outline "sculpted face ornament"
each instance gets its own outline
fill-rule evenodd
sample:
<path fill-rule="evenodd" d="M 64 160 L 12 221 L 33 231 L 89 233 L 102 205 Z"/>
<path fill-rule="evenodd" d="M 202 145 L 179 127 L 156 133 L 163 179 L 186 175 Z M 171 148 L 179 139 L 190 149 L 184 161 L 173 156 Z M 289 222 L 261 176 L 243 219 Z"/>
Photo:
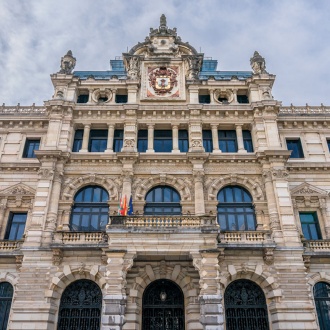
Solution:
<path fill-rule="evenodd" d="M 165 96 L 167 94 L 171 93 L 174 87 L 177 87 L 178 83 L 177 79 L 177 75 L 176 71 L 170 68 L 165 67 L 162 67 L 155 69 L 150 72 L 148 77 L 149 79 L 149 85 L 157 95 Z"/>

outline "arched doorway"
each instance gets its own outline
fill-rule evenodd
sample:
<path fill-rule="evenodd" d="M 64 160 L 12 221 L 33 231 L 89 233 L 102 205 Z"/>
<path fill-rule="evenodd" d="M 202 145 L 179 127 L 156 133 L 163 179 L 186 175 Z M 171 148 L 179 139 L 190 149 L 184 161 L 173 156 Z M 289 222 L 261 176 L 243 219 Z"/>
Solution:
<path fill-rule="evenodd" d="M 7 329 L 7 325 L 11 306 L 13 294 L 13 288 L 11 284 L 7 282 L 4 282 L 0 283 L 0 329 Z"/>
<path fill-rule="evenodd" d="M 226 322 L 226 330 L 269 330 L 268 314 L 265 296 L 261 288 L 253 282 L 249 280 L 237 280 L 228 285 L 224 295 Z"/>
<path fill-rule="evenodd" d="M 330 308 L 329 310 L 330 302 L 330 285 L 327 283 L 323 282 L 319 282 L 315 284 L 314 289 L 314 298 L 317 312 L 320 329 L 321 330 L 323 330 L 330 329 Z"/>
<path fill-rule="evenodd" d="M 145 290 L 143 296 L 143 306 L 142 329 L 145 330 L 184 330 L 184 296 L 180 287 L 172 281 L 164 279 L 153 281 Z"/>
<path fill-rule="evenodd" d="M 83 330 L 100 330 L 100 325 L 102 302 L 102 293 L 97 284 L 90 280 L 78 280 L 69 285 L 62 294 L 59 312 L 58 325 L 58 330 L 76 329 Z"/>

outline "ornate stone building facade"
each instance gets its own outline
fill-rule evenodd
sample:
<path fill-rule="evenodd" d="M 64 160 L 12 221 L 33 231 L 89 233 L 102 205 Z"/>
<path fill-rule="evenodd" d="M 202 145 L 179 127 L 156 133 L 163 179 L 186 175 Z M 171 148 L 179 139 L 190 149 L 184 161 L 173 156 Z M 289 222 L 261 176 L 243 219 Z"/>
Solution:
<path fill-rule="evenodd" d="M 0 226 L 0 271 L 1 329 L 25 329 L 99 329 L 110 330 L 185 329 L 189 330 L 208 329 L 329 329 L 330 235 L 329 193 L 330 189 L 330 107 L 284 107 L 271 95 L 275 76 L 267 72 L 264 59 L 256 51 L 251 59 L 252 71 L 240 72 L 216 71 L 217 61 L 206 58 L 178 36 L 176 30 L 167 28 L 166 18 L 162 15 L 159 28 L 151 30 L 149 36 L 120 58 L 111 61 L 112 70 L 101 72 L 74 71 L 76 60 L 70 51 L 62 58 L 60 72 L 51 75 L 55 94 L 42 106 L 0 106 Z M 118 217 L 118 202 L 125 197 L 132 197 L 133 213 Z"/>

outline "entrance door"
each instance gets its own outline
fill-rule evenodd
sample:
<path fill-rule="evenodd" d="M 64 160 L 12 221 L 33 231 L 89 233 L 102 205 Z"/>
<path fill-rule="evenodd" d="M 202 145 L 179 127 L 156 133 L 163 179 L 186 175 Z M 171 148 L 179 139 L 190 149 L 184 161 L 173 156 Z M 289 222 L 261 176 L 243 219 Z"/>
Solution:
<path fill-rule="evenodd" d="M 142 330 L 184 330 L 184 297 L 181 289 L 178 285 L 171 281 L 163 279 L 152 282 L 146 289 L 143 295 L 143 305 Z"/>

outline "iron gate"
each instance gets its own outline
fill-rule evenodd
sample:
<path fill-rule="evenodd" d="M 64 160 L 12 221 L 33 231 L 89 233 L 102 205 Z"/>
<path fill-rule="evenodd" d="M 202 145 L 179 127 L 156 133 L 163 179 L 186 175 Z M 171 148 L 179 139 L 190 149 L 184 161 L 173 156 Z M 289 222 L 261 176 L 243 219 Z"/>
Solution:
<path fill-rule="evenodd" d="M 253 282 L 248 280 L 238 280 L 231 283 L 227 288 L 224 297 L 226 314 L 226 330 L 269 330 L 267 308 L 265 296 L 260 287 Z"/>
<path fill-rule="evenodd" d="M 89 280 L 78 280 L 69 285 L 65 290 L 62 295 L 59 312 L 58 327 L 59 330 L 100 330 L 100 324 L 102 301 L 102 293 L 97 284 Z"/>
<path fill-rule="evenodd" d="M 143 307 L 142 330 L 184 330 L 184 297 L 180 287 L 173 282 L 162 278 L 161 280 L 157 280 L 151 283 L 146 289 L 143 296 Z"/>

